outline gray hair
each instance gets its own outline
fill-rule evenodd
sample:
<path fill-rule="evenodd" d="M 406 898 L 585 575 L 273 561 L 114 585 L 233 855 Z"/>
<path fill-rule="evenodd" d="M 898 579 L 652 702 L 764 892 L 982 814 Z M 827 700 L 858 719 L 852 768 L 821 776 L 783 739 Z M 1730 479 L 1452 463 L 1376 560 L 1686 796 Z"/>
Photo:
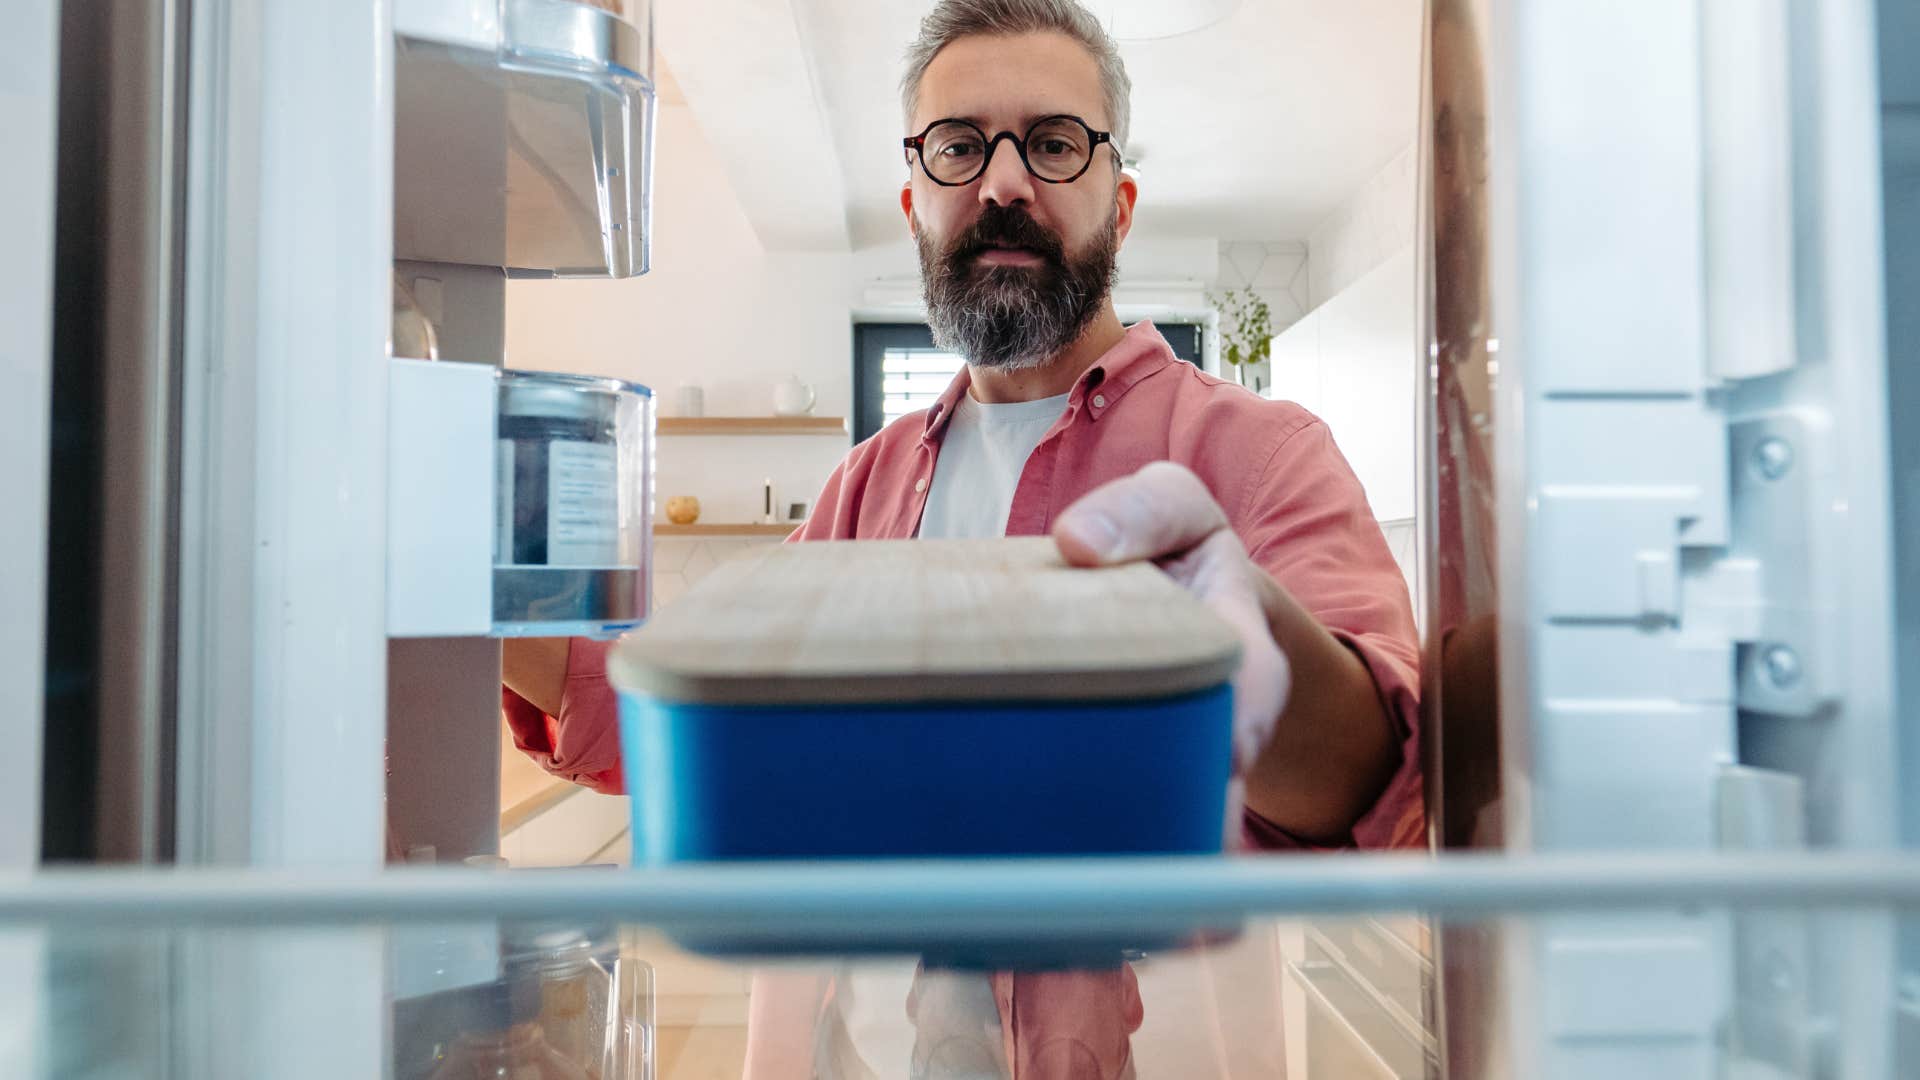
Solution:
<path fill-rule="evenodd" d="M 1124 153 L 1130 129 L 1130 82 L 1117 46 L 1094 15 L 1072 0 L 941 0 L 921 22 L 919 35 L 907 52 L 907 68 L 901 84 L 903 106 L 909 126 L 917 108 L 921 82 L 928 66 L 942 49 L 959 38 L 978 35 L 1011 35 L 1039 32 L 1061 33 L 1082 45 L 1096 62 L 1115 149 Z"/>

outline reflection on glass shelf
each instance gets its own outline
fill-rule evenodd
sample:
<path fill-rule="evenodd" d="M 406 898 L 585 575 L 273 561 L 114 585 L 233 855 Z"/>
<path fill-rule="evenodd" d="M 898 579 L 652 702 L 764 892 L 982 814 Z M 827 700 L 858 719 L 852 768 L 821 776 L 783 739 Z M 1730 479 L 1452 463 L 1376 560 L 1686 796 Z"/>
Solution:
<path fill-rule="evenodd" d="M 1233 935 L 1071 967 L 947 965 L 913 954 L 724 960 L 690 954 L 641 926 L 616 931 L 617 947 L 522 968 L 506 960 L 436 994 L 399 996 L 392 983 L 360 979 L 356 966 L 398 964 L 406 935 L 513 940 L 527 929 L 463 923 L 446 926 L 54 931 L 46 934 L 41 1034 L 46 1055 L 38 1070 L 8 1067 L 7 1077 L 338 1076 L 565 1078 L 691 1080 L 718 1076 L 923 1077 L 1416 1078 L 1479 1072 L 1439 1073 L 1444 1026 L 1499 1029 L 1509 1044 L 1552 1055 L 1556 1044 L 1611 1046 L 1627 1077 L 1900 1076 L 1888 1070 L 1787 1071 L 1809 1053 L 1841 1053 L 1816 1027 L 1794 954 L 1750 949 L 1756 932 L 1770 942 L 1828 940 L 1846 948 L 1882 940 L 1894 923 L 1887 910 L 1769 910 L 1765 928 L 1722 909 L 1433 920 L 1404 915 L 1255 919 Z M 1473 1016 L 1444 1016 L 1435 994 L 1435 940 L 1475 938 L 1522 954 L 1544 920 L 1640 932 L 1611 977 L 1600 956 L 1545 958 L 1506 1010 Z M 1901 1005 L 1889 978 L 1859 1000 L 1889 1024 Z M 1491 984 L 1504 978 L 1497 948 L 1467 973 Z M 336 988 L 358 979 L 366 997 L 338 997 Z M 552 945 L 570 933 L 555 923 L 540 929 Z M 1688 927 L 1710 945 L 1697 953 L 1685 944 Z"/>
<path fill-rule="evenodd" d="M 60 872 L 0 881 L 0 1025 L 0 1076 L 455 1077 L 504 1061 L 528 1077 L 1169 1077 L 1173 1078 L 1907 1076 L 1913 1062 L 1896 1057 L 1917 1010 L 1902 994 L 1894 944 L 1920 908 L 1920 861 L 1902 857 L 1446 859 L 1331 857 L 757 866 L 490 872 L 445 868 L 369 874 Z M 1461 1055 L 1497 1047 L 1504 1072 Z"/>

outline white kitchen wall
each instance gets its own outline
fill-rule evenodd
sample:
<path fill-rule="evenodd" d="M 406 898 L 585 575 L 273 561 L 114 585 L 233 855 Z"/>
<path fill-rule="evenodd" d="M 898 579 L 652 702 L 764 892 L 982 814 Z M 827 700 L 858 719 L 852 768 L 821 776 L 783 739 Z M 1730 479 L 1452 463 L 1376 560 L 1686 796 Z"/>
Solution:
<path fill-rule="evenodd" d="M 1241 240 L 1220 242 L 1218 272 L 1211 290 L 1217 295 L 1225 291 L 1249 287 L 1268 303 L 1272 330 L 1276 335 L 1299 320 L 1310 308 L 1308 292 L 1308 249 L 1299 241 L 1266 242 Z M 1219 375 L 1261 392 L 1271 384 L 1271 362 L 1264 363 L 1238 370 L 1221 360 Z"/>
<path fill-rule="evenodd" d="M 747 537 L 705 537 L 671 536 L 657 538 L 655 544 L 654 603 L 656 611 L 674 602 L 684 591 L 723 563 L 781 541 L 777 538 Z"/>
<path fill-rule="evenodd" d="M 1410 243 L 1275 338 L 1273 397 L 1297 402 L 1323 419 L 1365 488 L 1375 516 L 1384 522 L 1413 518 L 1415 498 L 1415 408 L 1418 379 L 1415 328 L 1413 247 Z"/>
<path fill-rule="evenodd" d="M 1307 310 L 1317 308 L 1386 260 L 1413 239 L 1417 161 L 1415 145 L 1408 143 L 1312 230 L 1307 239 Z"/>
<path fill-rule="evenodd" d="M 1256 241 L 1221 241 L 1219 247 L 1220 262 L 1216 284 L 1218 289 L 1250 287 L 1269 303 L 1273 327 L 1276 334 L 1297 321 L 1311 308 L 1308 279 L 1308 247 L 1299 241 L 1262 242 Z"/>
<path fill-rule="evenodd" d="M 1218 271 L 1208 286 L 1213 292 L 1250 287 L 1269 304 L 1273 331 L 1277 336 L 1386 261 L 1412 241 L 1414 221 L 1415 148 L 1410 142 L 1340 203 L 1301 241 L 1220 240 Z M 1278 379 L 1269 363 L 1242 374 L 1238 381 L 1264 389 Z M 1222 370 L 1223 377 L 1236 378 L 1234 370 Z"/>
<path fill-rule="evenodd" d="M 1269 396 L 1298 402 L 1322 418 L 1359 478 L 1420 609 L 1415 568 L 1417 530 L 1414 523 L 1417 475 L 1416 413 L 1419 379 L 1414 262 L 1416 157 L 1410 144 L 1331 212 L 1308 236 L 1303 277 L 1309 304 L 1306 313 L 1275 337 Z"/>

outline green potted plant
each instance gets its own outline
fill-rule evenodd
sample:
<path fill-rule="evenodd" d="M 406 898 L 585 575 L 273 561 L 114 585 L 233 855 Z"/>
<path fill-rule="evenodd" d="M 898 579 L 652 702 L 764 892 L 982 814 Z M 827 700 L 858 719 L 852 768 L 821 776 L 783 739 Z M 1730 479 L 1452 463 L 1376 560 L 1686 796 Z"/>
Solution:
<path fill-rule="evenodd" d="M 1233 366 L 1233 377 L 1244 386 L 1260 390 L 1254 379 L 1265 383 L 1265 370 L 1262 366 L 1273 353 L 1273 312 L 1254 290 L 1247 288 L 1232 288 L 1216 296 L 1210 292 L 1208 301 L 1219 314 L 1219 357 Z"/>
<path fill-rule="evenodd" d="M 1266 362 L 1270 357 L 1273 334 L 1270 306 L 1250 287 L 1230 289 L 1217 296 L 1209 293 L 1207 299 L 1220 313 L 1221 355 L 1223 361 L 1237 368 L 1239 382 L 1247 381 L 1244 372 Z"/>

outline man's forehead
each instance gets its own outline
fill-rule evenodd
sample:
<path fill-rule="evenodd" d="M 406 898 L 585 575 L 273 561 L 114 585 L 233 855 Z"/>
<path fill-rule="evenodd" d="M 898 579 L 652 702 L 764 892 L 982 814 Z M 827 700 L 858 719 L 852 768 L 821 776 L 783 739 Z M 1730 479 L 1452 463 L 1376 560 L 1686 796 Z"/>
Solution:
<path fill-rule="evenodd" d="M 919 124 L 945 118 L 966 119 L 981 126 L 1025 124 L 1049 115 L 1072 114 L 1100 127 L 1107 119 L 1097 64 L 1085 48 L 1068 36 L 1052 33 L 1005 36 L 974 35 L 955 40 L 938 53 L 923 74 L 915 120 Z"/>

